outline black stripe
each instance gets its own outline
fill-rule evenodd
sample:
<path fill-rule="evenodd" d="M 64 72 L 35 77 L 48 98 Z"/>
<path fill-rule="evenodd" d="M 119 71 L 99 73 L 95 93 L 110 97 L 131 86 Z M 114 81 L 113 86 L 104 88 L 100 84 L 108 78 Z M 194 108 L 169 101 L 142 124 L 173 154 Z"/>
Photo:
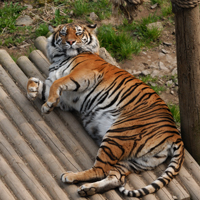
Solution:
<path fill-rule="evenodd" d="M 70 80 L 75 83 L 76 87 L 73 91 L 78 91 L 79 87 L 80 89 L 80 84 L 72 78 L 70 76 Z"/>
<path fill-rule="evenodd" d="M 149 190 L 145 188 L 142 188 L 143 191 L 146 195 L 149 194 Z"/>
<path fill-rule="evenodd" d="M 42 96 L 42 100 L 45 101 L 46 100 L 45 97 L 46 85 L 44 82 L 43 84 Z"/>
<path fill-rule="evenodd" d="M 155 191 L 155 192 L 159 190 L 160 188 L 160 186 L 158 184 L 154 183 L 150 184 L 154 187 Z"/>

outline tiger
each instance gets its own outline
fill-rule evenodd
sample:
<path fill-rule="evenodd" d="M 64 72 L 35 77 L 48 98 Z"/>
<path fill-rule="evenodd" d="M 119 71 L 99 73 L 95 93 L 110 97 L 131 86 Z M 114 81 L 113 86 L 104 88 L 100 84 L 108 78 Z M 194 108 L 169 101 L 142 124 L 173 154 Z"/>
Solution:
<path fill-rule="evenodd" d="M 88 25 L 71 23 L 57 26 L 56 28 L 50 27 L 49 30 L 53 33 L 47 40 L 47 54 L 51 64 L 49 68 L 49 77 L 43 82 L 37 78 L 33 77 L 28 80 L 27 87 L 27 95 L 30 100 L 34 100 L 37 96 L 45 101 L 41 108 L 41 113 L 48 114 L 56 107 L 60 107 L 63 111 L 76 110 L 79 114 L 83 124 L 88 133 L 97 143 L 99 147 L 94 164 L 90 169 L 79 172 L 63 172 L 61 175 L 61 181 L 65 183 L 74 184 L 80 182 L 89 182 L 78 187 L 78 192 L 80 196 L 87 196 L 92 195 L 116 188 L 126 196 L 137 197 L 139 198 L 156 192 L 170 182 L 179 172 L 184 160 L 184 145 L 179 131 L 176 126 L 171 112 L 166 104 L 152 88 L 126 71 L 108 63 L 99 56 L 99 42 L 96 35 L 96 25 Z M 171 158 L 170 162 L 163 174 L 150 184 L 140 189 L 131 190 L 125 189 L 126 177 L 131 173 L 139 173 L 147 170 L 151 170 L 165 161 L 169 156 Z"/>

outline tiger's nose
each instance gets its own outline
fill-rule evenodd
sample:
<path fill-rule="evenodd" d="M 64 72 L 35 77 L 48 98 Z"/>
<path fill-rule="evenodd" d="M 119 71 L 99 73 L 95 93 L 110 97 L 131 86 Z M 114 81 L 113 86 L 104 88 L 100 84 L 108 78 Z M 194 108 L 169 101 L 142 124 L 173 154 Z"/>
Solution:
<path fill-rule="evenodd" d="M 77 41 L 73 40 L 68 40 L 67 43 L 71 45 L 75 43 Z"/>

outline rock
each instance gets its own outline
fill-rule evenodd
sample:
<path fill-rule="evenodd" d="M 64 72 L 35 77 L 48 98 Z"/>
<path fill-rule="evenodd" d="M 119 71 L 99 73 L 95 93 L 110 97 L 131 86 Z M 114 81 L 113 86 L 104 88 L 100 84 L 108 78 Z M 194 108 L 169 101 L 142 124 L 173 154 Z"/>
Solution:
<path fill-rule="evenodd" d="M 172 70 L 172 74 L 173 76 L 177 74 L 177 68 L 175 68 Z"/>
<path fill-rule="evenodd" d="M 172 46 L 172 43 L 167 42 L 163 42 L 164 45 L 168 46 Z"/>
<path fill-rule="evenodd" d="M 101 47 L 99 51 L 99 56 L 109 63 L 118 67 L 119 69 L 120 67 L 119 65 L 115 60 L 108 52 L 104 47 Z"/>
<path fill-rule="evenodd" d="M 172 87 L 174 84 L 172 80 L 168 80 L 170 81 L 167 81 L 165 85 L 168 87 Z"/>
<path fill-rule="evenodd" d="M 166 72 L 169 72 L 169 69 L 166 67 L 165 66 L 163 63 L 164 62 L 159 61 L 158 65 L 160 70 L 162 70 Z"/>
<path fill-rule="evenodd" d="M 158 85 L 157 84 L 152 82 L 149 82 L 150 85 L 154 87 Z"/>
<path fill-rule="evenodd" d="M 24 4 L 25 8 L 26 6 L 28 10 L 32 10 L 33 8 L 34 7 L 30 4 Z"/>
<path fill-rule="evenodd" d="M 148 75 L 152 73 L 148 70 L 143 70 L 141 73 L 141 75 L 147 76 Z"/>
<path fill-rule="evenodd" d="M 131 69 L 125 69 L 128 73 L 133 74 L 133 70 Z"/>
<path fill-rule="evenodd" d="M 169 92 L 173 95 L 174 95 L 174 91 L 172 90 Z"/>
<path fill-rule="evenodd" d="M 156 77 L 160 76 L 160 71 L 158 70 L 153 70 L 151 74 L 152 77 Z"/>
<path fill-rule="evenodd" d="M 139 71 L 133 70 L 132 73 L 134 75 L 139 75 L 143 72 Z"/>
<path fill-rule="evenodd" d="M 157 81 L 158 84 L 163 85 L 164 83 L 165 82 L 161 79 Z"/>
<path fill-rule="evenodd" d="M 32 24 L 33 20 L 30 16 L 26 15 L 22 16 L 19 16 L 17 20 L 16 21 L 16 25 L 19 26 L 28 26 Z"/>
<path fill-rule="evenodd" d="M 156 3 L 149 8 L 154 9 L 158 6 L 158 3 Z"/>
<path fill-rule="evenodd" d="M 167 55 L 162 52 L 159 52 L 158 55 L 158 57 L 162 59 L 162 58 L 166 56 Z"/>
<path fill-rule="evenodd" d="M 70 15 L 73 15 L 74 13 L 74 11 L 72 9 L 70 12 Z"/>
<path fill-rule="evenodd" d="M 98 16 L 93 12 L 91 13 L 90 14 L 90 18 L 92 21 L 96 21 L 98 18 Z"/>
<path fill-rule="evenodd" d="M 166 54 L 170 53 L 164 49 L 161 49 L 162 53 Z"/>
<path fill-rule="evenodd" d="M 163 30 L 163 27 L 161 22 L 153 22 L 155 23 L 151 23 L 147 25 L 147 28 L 150 30 L 154 28 L 156 28 L 160 31 Z"/>

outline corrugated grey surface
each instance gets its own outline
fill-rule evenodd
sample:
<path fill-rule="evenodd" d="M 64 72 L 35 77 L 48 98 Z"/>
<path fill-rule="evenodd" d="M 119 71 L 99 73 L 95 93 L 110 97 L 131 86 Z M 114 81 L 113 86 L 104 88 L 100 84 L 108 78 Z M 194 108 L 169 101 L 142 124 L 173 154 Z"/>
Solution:
<path fill-rule="evenodd" d="M 92 167 L 98 148 L 94 141 L 89 137 L 76 117 L 72 113 L 66 112 L 56 109 L 49 115 L 42 116 L 40 112 L 42 101 L 38 100 L 31 102 L 26 98 L 26 85 L 29 77 L 34 76 L 44 80 L 48 72 L 49 63 L 45 56 L 45 49 L 46 39 L 40 36 L 36 41 L 35 45 L 39 49 L 32 52 L 28 58 L 24 56 L 20 57 L 16 64 L 5 50 L 0 50 L 0 149 L 0 199 L 5 200 L 22 199 L 27 200 L 36 199 L 41 200 L 82 199 L 101 200 L 106 199 L 110 200 L 135 199 L 122 196 L 117 190 L 108 191 L 103 194 L 99 194 L 86 198 L 79 197 L 76 191 L 79 185 L 62 184 L 60 180 L 60 174 L 65 171 L 80 171 Z M 186 150 L 186 157 L 184 165 L 179 176 L 175 179 L 166 187 L 160 190 L 155 194 L 144 197 L 143 200 L 154 200 L 158 199 L 163 200 L 182 199 L 200 199 L 200 188 L 199 184 L 200 178 L 200 169 L 198 165 Z M 145 172 L 140 175 L 132 174 L 128 177 L 127 188 L 135 189 L 142 187 L 151 182 L 159 176 L 168 164 L 163 164 L 153 171 Z"/>

